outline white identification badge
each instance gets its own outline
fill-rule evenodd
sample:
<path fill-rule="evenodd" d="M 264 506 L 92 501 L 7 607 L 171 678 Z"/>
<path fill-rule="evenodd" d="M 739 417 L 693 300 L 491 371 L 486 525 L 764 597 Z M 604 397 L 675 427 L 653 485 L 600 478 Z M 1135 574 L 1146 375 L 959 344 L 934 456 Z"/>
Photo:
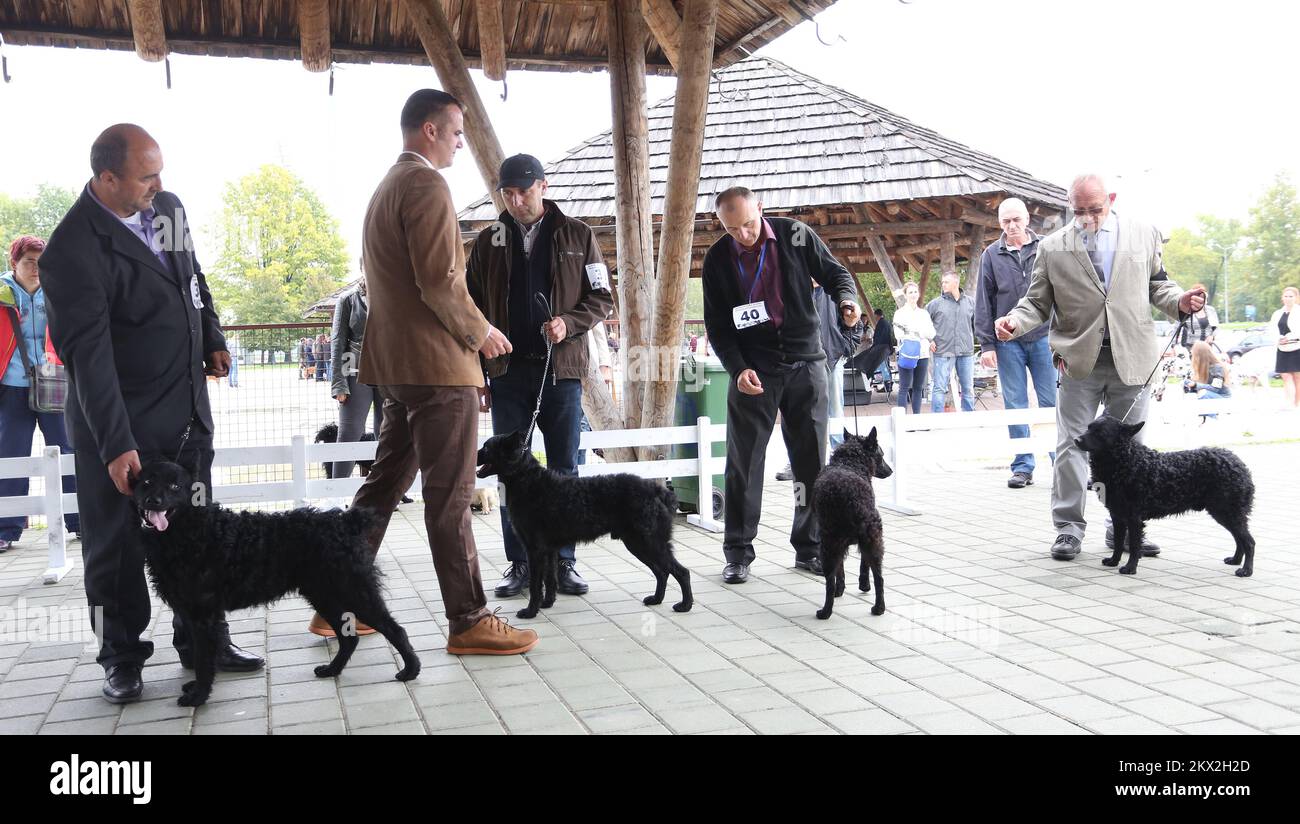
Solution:
<path fill-rule="evenodd" d="M 609 290 L 609 283 L 607 266 L 603 262 L 585 265 L 585 270 L 591 286 L 592 290 Z"/>
<path fill-rule="evenodd" d="M 201 309 L 203 306 L 197 275 L 191 277 L 190 286 L 190 290 L 192 303 L 195 309 Z"/>
<path fill-rule="evenodd" d="M 733 308 L 733 317 L 736 328 L 740 330 L 764 323 L 770 320 L 764 301 L 759 301 Z"/>

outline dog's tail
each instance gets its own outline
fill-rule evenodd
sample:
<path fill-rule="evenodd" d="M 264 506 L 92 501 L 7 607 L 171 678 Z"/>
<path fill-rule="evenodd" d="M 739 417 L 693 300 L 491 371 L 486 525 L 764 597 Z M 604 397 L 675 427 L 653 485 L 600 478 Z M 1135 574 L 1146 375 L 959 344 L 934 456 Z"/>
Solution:
<path fill-rule="evenodd" d="M 343 513 L 343 523 L 346 529 L 352 534 L 360 537 L 369 535 L 376 522 L 376 515 L 370 510 L 363 507 L 351 506 Z"/>
<path fill-rule="evenodd" d="M 675 515 L 678 510 L 678 500 L 673 490 L 665 486 L 656 488 L 655 496 L 667 509 L 670 515 Z"/>

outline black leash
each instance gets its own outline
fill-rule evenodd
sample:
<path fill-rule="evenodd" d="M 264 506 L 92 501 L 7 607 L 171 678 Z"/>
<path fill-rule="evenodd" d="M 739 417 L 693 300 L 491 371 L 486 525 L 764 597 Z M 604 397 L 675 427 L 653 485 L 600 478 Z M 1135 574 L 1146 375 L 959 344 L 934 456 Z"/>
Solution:
<path fill-rule="evenodd" d="M 545 326 L 553 317 L 549 303 L 546 297 L 540 292 L 535 292 L 532 299 L 543 312 L 547 320 L 543 324 L 541 332 L 546 344 L 546 359 L 533 413 L 523 444 L 523 452 L 531 451 L 531 442 L 540 413 L 545 384 L 550 367 L 553 345 L 545 330 Z"/>
<path fill-rule="evenodd" d="M 1169 341 L 1164 350 L 1158 358 L 1142 389 L 1136 396 L 1125 415 L 1121 420 L 1122 423 L 1126 422 L 1129 415 L 1135 407 L 1142 394 L 1150 390 L 1150 383 L 1155 373 L 1160 367 L 1164 359 L 1165 354 L 1169 352 L 1174 343 L 1178 338 L 1183 326 L 1189 322 L 1191 315 L 1186 318 L 1180 319 L 1177 325 L 1173 330 Z"/>

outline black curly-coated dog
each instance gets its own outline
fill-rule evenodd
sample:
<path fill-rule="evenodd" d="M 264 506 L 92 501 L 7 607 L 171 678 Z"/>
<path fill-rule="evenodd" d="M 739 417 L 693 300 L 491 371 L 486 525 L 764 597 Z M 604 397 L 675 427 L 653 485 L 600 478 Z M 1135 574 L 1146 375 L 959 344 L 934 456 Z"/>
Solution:
<path fill-rule="evenodd" d="M 1242 566 L 1234 573 L 1240 577 L 1252 576 L 1255 542 L 1248 529 L 1255 489 L 1250 471 L 1236 454 L 1222 448 L 1204 448 L 1160 454 L 1133 439 L 1144 423 L 1126 424 L 1108 414 L 1092 422 L 1083 436 L 1075 439 L 1075 445 L 1089 454 L 1092 479 L 1114 523 L 1114 554 L 1101 562 L 1107 566 L 1118 566 L 1127 539 L 1130 556 L 1128 563 L 1119 570 L 1124 574 L 1136 573 L 1146 520 L 1202 509 L 1232 534 L 1236 544 L 1235 555 L 1224 559 L 1225 564 Z"/>
<path fill-rule="evenodd" d="M 162 600 L 187 619 L 192 629 L 196 679 L 184 685 L 180 706 L 200 706 L 209 698 L 214 680 L 217 623 L 224 612 L 271 603 L 295 592 L 300 593 L 334 629 L 340 648 L 331 662 L 314 669 L 318 677 L 335 677 L 342 671 L 359 643 L 354 627 L 358 621 L 375 628 L 396 648 L 404 663 L 396 680 L 415 679 L 422 667 L 403 629 L 390 615 L 381 592 L 381 574 L 374 564 L 365 538 L 374 518 L 364 509 L 320 511 L 308 508 L 282 512 L 234 512 L 196 499 L 206 491 L 192 488 L 192 476 L 184 467 L 163 460 L 146 464 L 135 483 L 132 496 L 142 518 L 144 553 L 150 576 Z"/>
<path fill-rule="evenodd" d="M 876 594 L 871 613 L 878 616 L 885 612 L 882 571 L 884 549 L 881 518 L 876 507 L 872 478 L 888 478 L 892 473 L 877 442 L 877 432 L 874 427 L 866 437 L 854 436 L 845 429 L 843 442 L 832 453 L 828 465 L 819 474 L 814 486 L 813 506 L 820 532 L 820 557 L 826 582 L 825 605 L 815 613 L 818 619 L 828 619 L 833 611 L 834 599 L 842 595 L 845 588 L 844 563 L 850 544 L 857 543 L 861 557 L 859 588 L 861 592 L 871 592 L 871 575 L 875 578 Z"/>
<path fill-rule="evenodd" d="M 528 552 L 530 577 L 529 604 L 516 614 L 521 618 L 534 618 L 540 606 L 548 609 L 554 604 L 557 584 L 559 548 L 568 544 L 593 541 L 605 535 L 622 540 L 631 554 L 649 567 L 656 579 L 656 592 L 642 600 L 648 606 L 662 603 L 669 574 L 674 577 L 682 590 L 682 600 L 672 608 L 679 613 L 692 609 L 693 601 L 689 572 L 674 557 L 671 542 L 677 500 L 673 492 L 653 481 L 625 473 L 577 478 L 544 468 L 526 448 L 522 432 L 489 437 L 477 454 L 480 479 L 497 474 L 507 490 L 506 502 L 512 525 Z"/>
<path fill-rule="evenodd" d="M 339 429 L 337 423 L 331 422 L 322 426 L 315 435 L 314 443 L 337 443 Z M 356 464 L 362 477 L 367 477 L 374 462 L 373 460 L 357 460 Z M 322 466 L 326 479 L 333 479 L 333 462 L 324 462 Z M 359 440 L 363 442 L 376 440 L 376 433 L 367 431 L 362 434 Z"/>

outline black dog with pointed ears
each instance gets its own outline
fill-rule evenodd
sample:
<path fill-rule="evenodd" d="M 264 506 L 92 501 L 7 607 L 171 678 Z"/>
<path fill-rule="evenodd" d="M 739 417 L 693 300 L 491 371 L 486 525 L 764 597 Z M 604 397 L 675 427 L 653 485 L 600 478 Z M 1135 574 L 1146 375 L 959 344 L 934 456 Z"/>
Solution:
<path fill-rule="evenodd" d="M 528 552 L 530 578 L 529 605 L 516 614 L 521 618 L 534 618 L 540 606 L 547 609 L 554 604 L 558 578 L 558 552 L 564 545 L 590 542 L 607 535 L 622 541 L 633 556 L 649 567 L 656 579 L 656 592 L 642 600 L 648 606 L 662 603 L 669 574 L 675 578 L 682 591 L 682 600 L 673 606 L 675 612 L 688 612 L 694 603 L 688 571 L 674 557 L 671 541 L 677 502 L 675 494 L 658 483 L 629 474 L 571 477 L 543 467 L 525 446 L 523 433 L 495 435 L 486 441 L 477 454 L 478 478 L 497 475 L 506 488 L 506 502 L 513 528 Z"/>
<path fill-rule="evenodd" d="M 381 574 L 374 564 L 366 538 L 374 519 L 365 509 L 319 511 L 307 508 L 281 512 L 233 512 L 215 504 L 195 505 L 191 472 L 173 462 L 153 461 L 144 467 L 134 485 L 133 498 L 143 520 L 145 561 L 160 598 L 188 621 L 192 631 L 196 680 L 184 684 L 180 706 L 200 706 L 209 698 L 214 680 L 218 623 L 225 612 L 271 603 L 295 592 L 300 593 L 334 629 L 340 648 L 331 662 L 314 669 L 318 677 L 335 677 L 343 670 L 359 643 L 354 629 L 358 621 L 374 627 L 396 648 L 404 663 L 396 680 L 415 679 L 422 667 L 404 631 L 390 615 L 381 592 Z"/>
<path fill-rule="evenodd" d="M 1097 485 L 1114 526 L 1114 554 L 1101 562 L 1107 566 L 1117 566 L 1127 543 L 1131 558 L 1119 571 L 1124 574 L 1136 573 L 1146 521 L 1202 509 L 1230 532 L 1236 543 L 1235 555 L 1224 559 L 1225 564 L 1242 566 L 1234 573 L 1240 577 L 1252 576 L 1255 542 L 1248 529 L 1255 489 L 1250 471 L 1237 455 L 1223 448 L 1204 448 L 1160 454 L 1133 439 L 1144 423 L 1128 425 L 1108 414 L 1093 421 L 1074 445 L 1088 453 L 1093 484 Z"/>
<path fill-rule="evenodd" d="M 874 427 L 866 437 L 854 436 L 845 429 L 843 441 L 832 454 L 828 465 L 819 474 L 814 486 L 813 506 L 820 532 L 821 561 L 826 582 L 825 605 L 815 613 L 818 619 L 828 619 L 833 611 L 834 599 L 842 595 L 845 588 L 844 563 L 850 544 L 858 544 L 861 557 L 859 588 L 864 593 L 871 591 L 871 575 L 875 580 L 876 592 L 872 615 L 882 615 L 885 611 L 882 571 L 884 549 L 881 518 L 876 507 L 872 478 L 888 478 L 892 473 L 877 442 L 877 432 Z"/>

